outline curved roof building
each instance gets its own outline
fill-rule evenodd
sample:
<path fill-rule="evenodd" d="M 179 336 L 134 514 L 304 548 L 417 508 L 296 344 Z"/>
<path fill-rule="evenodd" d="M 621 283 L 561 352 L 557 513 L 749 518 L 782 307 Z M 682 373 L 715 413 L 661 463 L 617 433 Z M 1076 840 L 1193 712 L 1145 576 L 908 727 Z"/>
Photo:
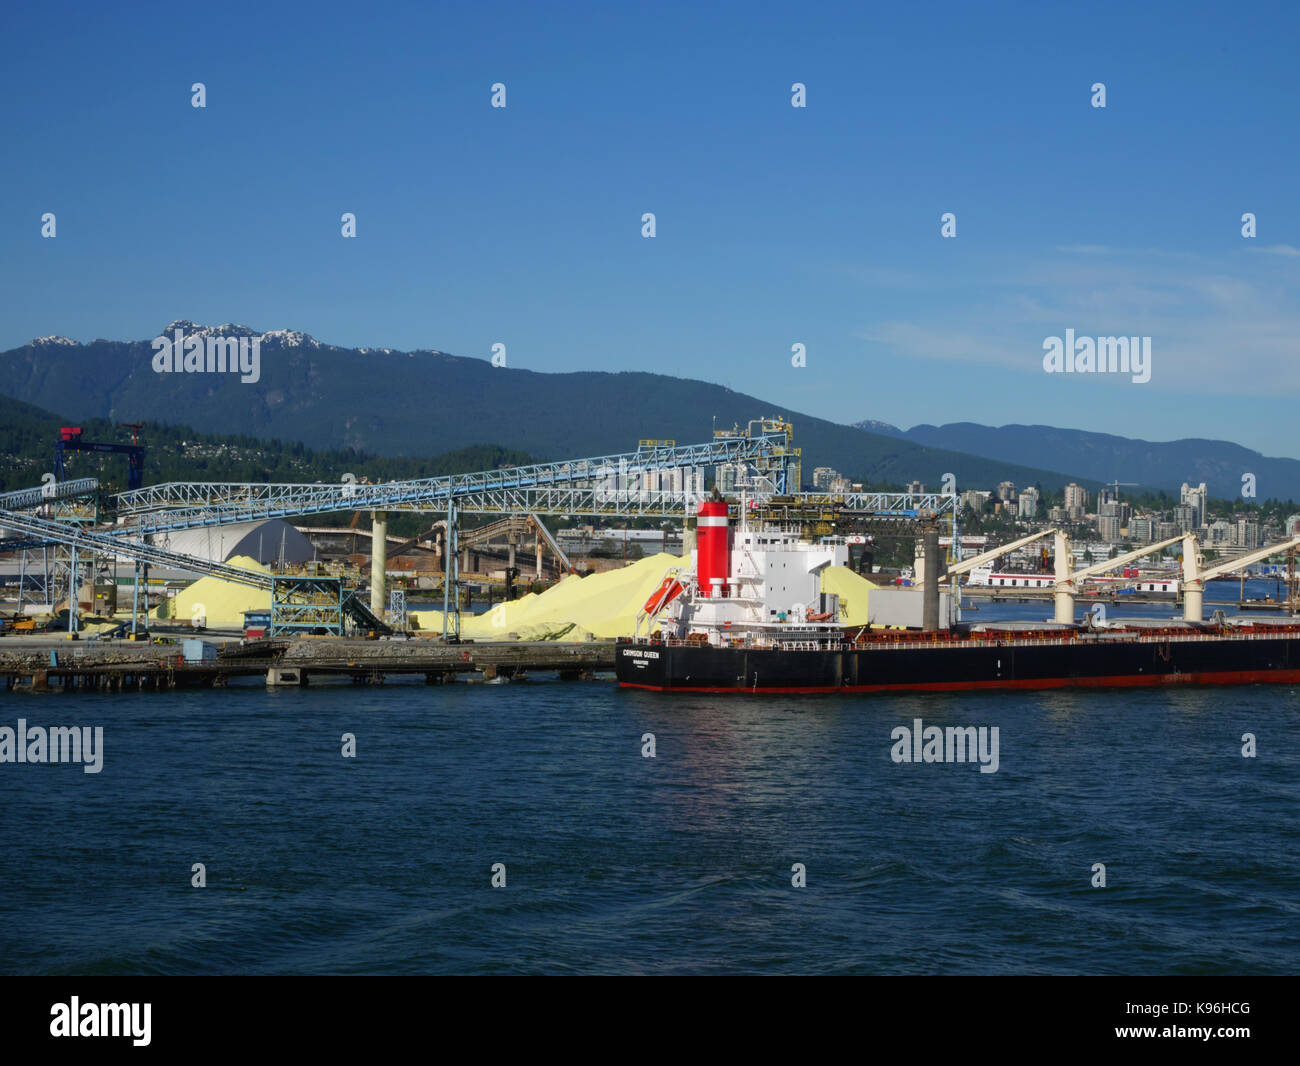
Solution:
<path fill-rule="evenodd" d="M 308 562 L 316 557 L 313 546 L 307 537 L 282 519 L 265 520 L 166 532 L 149 536 L 149 542 L 159 547 L 216 562 L 224 562 L 235 556 L 251 557 L 266 565 Z"/>

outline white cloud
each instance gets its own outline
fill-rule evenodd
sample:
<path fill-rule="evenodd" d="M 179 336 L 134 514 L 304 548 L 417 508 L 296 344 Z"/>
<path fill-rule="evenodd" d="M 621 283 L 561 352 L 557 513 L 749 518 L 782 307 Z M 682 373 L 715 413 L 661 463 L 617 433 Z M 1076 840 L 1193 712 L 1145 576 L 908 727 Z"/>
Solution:
<path fill-rule="evenodd" d="M 1250 249 L 1252 251 L 1289 257 L 1300 257 L 1300 250 L 1288 244 L 1278 244 L 1269 246 L 1251 246 Z"/>
<path fill-rule="evenodd" d="M 925 316 L 898 316 L 863 328 L 857 335 L 882 347 L 896 358 L 1012 369 L 1042 377 L 1043 340 L 1073 328 L 1079 336 L 1139 335 L 1152 337 L 1153 380 L 1141 388 L 1205 395 L 1277 396 L 1279 392 L 1300 391 L 1300 303 L 1295 292 L 1268 271 L 1243 270 L 1227 271 L 1223 260 L 1188 255 L 1186 268 L 1159 252 L 1144 264 L 1141 254 L 1109 251 L 1098 246 L 1075 246 L 1089 249 L 1089 259 L 1064 262 L 1051 258 L 1021 266 L 1000 279 L 991 268 L 985 278 L 995 296 L 972 301 L 964 281 L 947 277 L 932 281 Z"/>

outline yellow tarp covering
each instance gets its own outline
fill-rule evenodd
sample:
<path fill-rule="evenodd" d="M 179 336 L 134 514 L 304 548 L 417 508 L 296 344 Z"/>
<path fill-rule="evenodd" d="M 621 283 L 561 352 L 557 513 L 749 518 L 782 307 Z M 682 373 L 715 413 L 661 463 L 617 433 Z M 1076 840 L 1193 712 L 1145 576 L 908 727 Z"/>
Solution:
<path fill-rule="evenodd" d="M 879 586 L 846 567 L 829 567 L 822 572 L 821 589 L 823 593 L 838 595 L 840 609 L 839 622 L 844 625 L 862 625 L 868 623 L 868 595 L 870 590 Z"/>
<path fill-rule="evenodd" d="M 174 597 L 162 603 L 149 614 L 154 618 L 190 621 L 197 616 L 205 619 L 208 627 L 242 627 L 244 611 L 271 611 L 271 592 L 209 576 L 202 578 Z M 239 556 L 227 560 L 227 565 L 269 574 L 269 569 L 251 557 Z"/>
<path fill-rule="evenodd" d="M 623 568 L 582 577 L 571 575 L 541 594 L 530 594 L 512 602 L 496 605 L 488 612 L 477 616 L 461 615 L 462 636 L 484 640 L 503 639 L 512 632 L 525 640 L 555 639 L 580 640 L 588 633 L 597 638 L 610 638 L 633 635 L 636 615 L 659 585 L 668 569 L 690 562 L 665 553 L 658 553 Z M 437 611 L 418 612 L 412 625 L 421 630 L 442 632 L 442 613 Z"/>

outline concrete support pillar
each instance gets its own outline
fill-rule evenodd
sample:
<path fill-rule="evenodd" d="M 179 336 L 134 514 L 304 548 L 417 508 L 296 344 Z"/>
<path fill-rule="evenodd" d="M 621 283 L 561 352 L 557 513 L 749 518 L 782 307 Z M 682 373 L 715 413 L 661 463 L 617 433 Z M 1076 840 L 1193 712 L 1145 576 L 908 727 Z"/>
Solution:
<path fill-rule="evenodd" d="M 508 546 L 508 568 L 513 570 L 516 566 L 516 545 L 514 541 L 511 541 Z"/>
<path fill-rule="evenodd" d="M 536 580 L 541 581 L 543 576 L 543 566 L 542 543 L 539 537 L 536 542 Z"/>
<path fill-rule="evenodd" d="M 443 589 L 444 596 L 443 611 L 443 639 L 454 638 L 459 639 L 460 627 L 458 554 L 459 550 L 458 519 L 454 497 L 449 497 L 447 507 L 445 567 Z"/>
<path fill-rule="evenodd" d="M 924 559 L 925 549 L 923 536 L 918 536 L 915 541 L 914 549 L 913 584 L 921 587 L 924 583 L 925 564 Z"/>
<path fill-rule="evenodd" d="M 922 537 L 924 555 L 923 584 L 922 594 L 923 602 L 923 632 L 936 632 L 939 627 L 940 592 L 939 581 L 939 562 L 940 558 L 939 531 L 937 522 L 932 519 L 924 522 Z"/>
<path fill-rule="evenodd" d="M 377 617 L 383 620 L 386 607 L 387 590 L 386 581 L 386 570 L 387 513 L 382 511 L 372 511 L 371 589 L 370 606 L 371 612 Z"/>

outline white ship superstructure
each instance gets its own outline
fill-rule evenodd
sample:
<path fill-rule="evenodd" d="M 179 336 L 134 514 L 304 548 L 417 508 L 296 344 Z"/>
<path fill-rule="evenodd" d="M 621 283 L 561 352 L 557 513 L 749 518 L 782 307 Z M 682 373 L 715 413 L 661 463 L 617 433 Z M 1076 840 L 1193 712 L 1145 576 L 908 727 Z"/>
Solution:
<path fill-rule="evenodd" d="M 646 621 L 653 625 L 656 614 L 663 639 L 700 641 L 716 645 L 752 642 L 765 643 L 816 642 L 839 637 L 838 597 L 821 591 L 821 575 L 827 567 L 848 565 L 848 544 L 841 538 L 824 538 L 816 542 L 802 540 L 798 528 L 756 527 L 743 521 L 733 529 L 727 519 L 727 505 L 718 499 L 701 504 L 697 530 L 697 547 L 691 553 L 690 573 L 672 572 L 646 606 Z"/>

